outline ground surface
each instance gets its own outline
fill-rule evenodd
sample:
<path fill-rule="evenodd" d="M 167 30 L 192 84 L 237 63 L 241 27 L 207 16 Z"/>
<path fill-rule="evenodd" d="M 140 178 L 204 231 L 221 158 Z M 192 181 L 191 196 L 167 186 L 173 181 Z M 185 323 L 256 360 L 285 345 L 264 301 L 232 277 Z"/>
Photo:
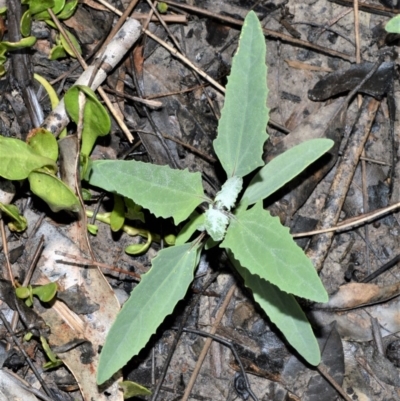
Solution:
<path fill-rule="evenodd" d="M 307 92 L 330 71 L 346 70 L 356 62 L 356 44 L 359 39 L 360 60 L 375 63 L 384 44 L 379 28 L 395 11 L 371 0 L 371 5 L 384 12 L 379 14 L 373 9 L 358 12 L 359 33 L 355 34 L 354 13 L 351 8 L 325 0 L 274 2 L 198 0 L 184 3 L 240 22 L 252 7 L 270 33 L 266 34 L 270 117 L 273 122 L 268 129 L 271 146 L 286 138 L 310 116 L 319 120 L 297 135 L 305 138 L 330 135 L 332 112 L 323 112 L 324 103 L 310 100 Z M 184 326 L 209 332 L 230 289 L 235 286 L 216 334 L 234 343 L 245 366 L 253 392 L 259 400 L 305 400 L 333 401 L 342 398 L 318 371 L 304 365 L 265 316 L 255 305 L 251 297 L 217 252 L 209 252 L 201 260 L 196 280 L 186 297 L 158 331 L 146 348 L 124 370 L 125 377 L 154 390 L 174 341 L 175 331 L 188 307 L 193 307 Z M 201 88 L 192 71 L 148 37 L 136 43 L 144 47 L 141 62 L 128 56 L 109 77 L 104 87 L 137 97 L 136 84 L 145 96 L 162 101 L 162 108 L 145 113 L 142 107 L 128 99 L 112 98 L 134 136 L 133 147 L 113 120 L 111 136 L 101 140 L 93 155 L 97 158 L 133 158 L 167 165 L 172 157 L 178 167 L 202 172 L 209 192 L 221 183 L 221 170 L 213 161 L 212 143 L 216 135 L 217 119 L 223 104 L 223 95 L 210 85 Z M 374 279 L 370 286 L 355 283 L 348 293 L 336 295 L 337 303 L 323 310 L 316 306 L 304 305 L 320 338 L 324 365 L 351 400 L 399 400 L 400 372 L 386 357 L 386 347 L 392 362 L 400 365 L 396 335 L 400 328 L 398 309 L 398 267 Z M 375 112 L 362 105 L 361 117 L 357 115 L 358 99 L 354 98 L 349 105 L 346 119 L 335 137 L 337 148 L 332 169 L 318 175 L 314 170 L 309 173 L 314 182 L 299 194 L 287 187 L 279 204 L 267 205 L 295 232 L 310 231 L 322 217 L 325 200 L 334 198 L 329 191 L 338 169 L 345 163 L 344 171 L 351 171 L 351 160 L 346 160 L 346 144 L 360 126 L 367 132 L 362 165 L 356 161 L 356 169 L 340 212 L 341 221 L 400 202 L 400 173 L 398 139 L 391 140 L 389 106 L 385 92 Z M 71 228 L 71 215 L 51 213 L 45 204 L 29 194 L 27 185 L 20 185 L 14 201 L 28 219 L 28 232 L 19 236 L 5 231 L 13 274 L 22 281 L 43 234 L 47 251 L 39 261 L 31 283 L 43 282 L 44 278 L 57 280 L 64 293 L 76 284 L 88 283 L 88 277 L 76 265 L 74 270 L 54 269 L 49 260 L 49 249 L 73 253 L 79 237 Z M 348 282 L 357 283 L 398 255 L 400 230 L 397 214 L 392 213 L 365 225 L 335 235 L 318 269 L 329 295 Z M 225 85 L 241 27 L 231 22 L 205 16 L 198 10 L 188 10 L 185 24 L 167 24 L 189 60 Z M 189 396 L 190 400 L 232 400 L 250 398 L 231 350 L 213 341 Z M 2 135 L 24 139 L 33 126 L 24 92 L 25 83 L 20 81 L 10 54 L 6 75 L 0 81 L 0 131 Z M 107 225 L 99 223 L 99 235 L 90 237 L 90 244 L 97 261 L 139 274 L 146 273 L 161 244 L 154 243 L 145 256 L 133 257 L 124 253 L 125 246 L 144 240 L 124 234 L 112 234 Z M 206 340 L 195 333 L 183 333 L 176 347 L 160 391 L 153 399 L 181 400 Z M 86 0 L 66 25 L 79 39 L 85 56 L 96 50 L 105 39 L 117 16 Z M 56 33 L 41 22 L 35 22 L 32 29 L 39 41 L 27 54 L 31 69 L 52 82 L 74 65 L 73 59 L 47 60 Z M 69 373 L 61 369 L 43 375 L 49 386 L 61 389 L 56 399 L 80 399 L 78 387 Z M 81 316 L 93 316 L 95 330 L 101 331 L 108 325 L 92 314 L 92 304 L 113 303 L 109 298 L 91 298 L 89 290 L 75 287 L 73 311 L 79 303 Z M 136 281 L 126 274 L 102 270 L 120 301 L 124 303 Z M 61 96 L 83 71 L 78 68 L 53 85 Z M 298 241 L 314 260 L 322 260 L 315 236 L 310 246 L 309 236 Z M 147 222 L 155 232 L 169 232 L 174 227 L 147 216 Z M 154 134 L 155 126 L 160 132 L 196 149 L 167 140 L 168 153 Z M 33 84 L 45 117 L 51 110 L 47 96 Z M 11 367 L 34 386 L 38 386 L 35 377 L 14 363 Z M 157 24 L 150 23 L 150 30 L 170 43 L 167 33 Z M 28 354 L 41 366 L 44 356 L 31 345 Z M 111 211 L 112 199 L 105 195 L 99 212 Z M 195 298 L 212 275 L 218 273 L 201 298 Z M 148 13 L 147 2 L 139 2 L 134 11 Z M 121 10 L 130 5 L 127 0 L 113 4 Z M 397 85 L 395 81 L 391 96 L 399 103 Z M 52 346 L 60 345 L 67 340 L 50 338 Z M 374 316 L 378 321 L 375 337 L 371 326 Z M 73 361 L 71 370 L 85 370 Z M 340 180 L 334 195 L 346 185 Z M 35 304 L 42 316 L 49 312 Z M 0 256 L 1 264 L 6 265 L 4 251 Z M 132 78 L 136 62 L 136 83 Z M 3 303 L 7 317 L 12 314 Z M 339 82 L 337 77 L 328 87 Z M 339 104 L 343 95 L 334 100 Z"/>

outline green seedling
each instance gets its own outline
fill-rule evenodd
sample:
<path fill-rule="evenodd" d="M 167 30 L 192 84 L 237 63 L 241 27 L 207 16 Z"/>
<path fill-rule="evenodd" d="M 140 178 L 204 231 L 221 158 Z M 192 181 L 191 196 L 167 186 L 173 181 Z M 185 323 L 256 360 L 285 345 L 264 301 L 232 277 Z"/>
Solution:
<path fill-rule="evenodd" d="M 42 346 L 43 350 L 48 358 L 50 362 L 46 362 L 43 366 L 43 369 L 47 370 L 51 369 L 56 368 L 63 364 L 63 361 L 58 358 L 56 354 L 52 351 L 45 337 L 41 336 L 40 335 L 40 339 Z M 28 332 L 23 336 L 24 341 L 30 341 L 33 337 L 34 336 L 32 332 Z"/>
<path fill-rule="evenodd" d="M 27 220 L 24 216 L 20 215 L 19 211 L 17 207 L 13 205 L 7 205 L 0 203 L 0 212 L 1 210 L 3 216 L 6 215 L 9 221 L 7 225 L 10 230 L 10 231 L 19 233 L 25 231 L 27 227 Z"/>
<path fill-rule="evenodd" d="M 17 42 L 2 41 L 5 30 L 4 26 L 3 17 L 7 11 L 7 7 L 1 7 L 0 10 L 0 52 L 0 77 L 4 75 L 6 72 L 4 64 L 6 63 L 6 54 L 7 52 L 29 47 L 33 46 L 36 42 L 36 38 L 32 36 L 26 37 Z"/>
<path fill-rule="evenodd" d="M 0 137 L 0 177 L 10 180 L 29 180 L 31 191 L 45 201 L 53 212 L 64 210 L 75 212 L 80 211 L 80 203 L 74 192 L 56 176 L 57 169 L 56 162 L 58 158 L 58 143 L 52 133 L 44 129 L 38 128 L 29 133 L 27 143 L 13 138 Z M 85 123 L 82 135 L 82 155 L 81 171 L 83 176 L 90 167 L 89 156 L 98 136 L 104 136 L 109 132 L 111 125 L 110 119 L 106 111 L 90 88 L 83 86 L 70 88 L 65 97 L 66 108 L 71 117 L 75 122 L 79 117 L 78 95 L 80 91 L 85 94 L 86 100 L 83 112 Z M 40 77 L 34 77 L 46 88 L 53 105 L 58 101 L 49 84 Z"/>
<path fill-rule="evenodd" d="M 25 299 L 26 305 L 30 307 L 33 305 L 33 295 L 37 296 L 42 302 L 50 302 L 55 296 L 57 292 L 57 283 L 49 283 L 45 285 L 35 286 L 29 285 L 26 287 L 21 286 L 16 288 L 16 293 L 17 297 L 21 299 Z"/>
<path fill-rule="evenodd" d="M 56 16 L 58 20 L 65 20 L 71 17 L 77 8 L 78 0 L 74 0 L 66 2 L 65 0 L 22 0 L 22 4 L 26 4 L 29 8 L 25 12 L 22 17 L 20 23 L 20 29 L 22 36 L 29 36 L 31 31 L 32 20 L 45 21 L 47 25 L 57 30 L 58 29 L 52 19 L 48 9 L 51 9 Z M 64 57 L 68 55 L 75 58 L 75 54 L 73 50 L 65 39 L 61 34 L 57 34 L 56 39 L 56 45 L 51 50 L 49 58 L 53 60 Z M 80 54 L 82 53 L 80 46 L 76 38 L 70 32 L 66 31 L 69 38 Z"/>
<path fill-rule="evenodd" d="M 81 85 L 77 85 L 70 88 L 65 95 L 64 98 L 65 107 L 69 115 L 74 122 L 78 124 L 80 113 L 80 109 L 79 94 L 82 93 L 85 95 L 85 103 L 83 113 L 83 117 L 84 123 L 82 132 L 81 155 L 81 176 L 85 177 L 89 169 L 89 157 L 92 150 L 98 137 L 105 136 L 110 132 L 111 126 L 111 120 L 106 110 L 97 98 L 94 92 L 89 87 Z"/>
<path fill-rule="evenodd" d="M 320 351 L 309 322 L 294 296 L 306 298 L 316 302 L 327 302 L 328 296 L 311 262 L 293 240 L 287 228 L 281 225 L 279 219 L 263 209 L 262 201 L 287 183 L 332 147 L 333 141 L 326 139 L 315 139 L 294 147 L 265 166 L 262 158 L 264 142 L 268 139 L 266 130 L 269 114 L 266 104 L 268 94 L 265 41 L 261 26 L 254 12 L 250 12 L 243 25 L 238 51 L 234 57 L 226 91 L 225 103 L 219 123 L 217 137 L 213 144 L 215 152 L 227 176 L 227 180 L 213 200 L 205 195 L 200 174 L 142 162 L 105 160 L 93 161 L 89 184 L 128 198 L 152 212 L 156 217 L 173 218 L 176 225 L 186 222 L 173 247 L 162 249 L 153 260 L 151 269 L 142 278 L 121 310 L 109 332 L 100 356 L 97 378 L 99 384 L 105 382 L 144 347 L 167 315 L 171 314 L 179 300 L 184 297 L 191 282 L 202 250 L 216 245 L 225 250 L 233 266 L 243 278 L 245 285 L 251 289 L 255 300 L 284 335 L 288 341 L 309 364 L 318 365 L 320 361 Z M 254 174 L 247 188 L 243 189 L 243 177 Z M 195 211 L 201 204 L 205 213 Z M 198 230 L 199 235 L 192 239 Z"/>
<path fill-rule="evenodd" d="M 79 201 L 72 190 L 60 180 L 55 175 L 57 171 L 56 162 L 58 155 L 58 145 L 56 140 L 51 133 L 43 129 L 36 129 L 31 132 L 28 137 L 29 144 L 15 138 L 8 138 L 0 136 L 0 166 L 0 176 L 9 180 L 21 180 L 28 179 L 32 192 L 44 200 L 48 205 L 52 211 L 57 212 L 61 210 L 79 211 L 80 205 Z"/>
<path fill-rule="evenodd" d="M 41 336 L 40 337 L 41 343 L 44 351 L 49 359 L 49 362 L 48 362 L 43 365 L 43 369 L 47 370 L 51 369 L 56 368 L 63 364 L 63 361 L 58 358 L 56 354 L 52 351 L 45 337 Z"/>

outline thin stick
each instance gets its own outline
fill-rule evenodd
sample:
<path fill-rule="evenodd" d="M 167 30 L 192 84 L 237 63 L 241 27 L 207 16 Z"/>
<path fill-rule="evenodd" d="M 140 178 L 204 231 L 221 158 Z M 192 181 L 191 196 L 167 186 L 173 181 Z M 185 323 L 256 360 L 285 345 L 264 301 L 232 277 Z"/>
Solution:
<path fill-rule="evenodd" d="M 209 82 L 216 88 L 223 93 L 225 93 L 225 88 L 217 82 L 202 70 L 193 64 L 190 60 L 183 56 L 170 46 L 164 41 L 159 38 L 148 30 L 142 31 L 150 37 L 161 45 L 169 51 L 176 57 L 195 71 L 201 76 Z"/>
<path fill-rule="evenodd" d="M 288 35 L 283 34 L 269 29 L 264 28 L 263 31 L 266 36 L 268 36 L 285 41 L 285 42 L 315 50 L 316 51 L 336 57 L 338 57 L 351 62 L 354 62 L 354 57 L 347 54 L 335 51 L 312 43 L 299 39 L 294 38 Z M 163 0 L 165 3 L 176 6 L 176 7 L 203 15 L 226 22 L 232 24 L 242 26 L 244 21 L 229 17 L 214 13 L 204 9 L 192 6 L 182 3 L 178 3 L 174 1 L 168 0 Z"/>
<path fill-rule="evenodd" d="M 347 401 L 352 401 L 352 400 L 343 389 L 329 373 L 327 368 L 326 367 L 323 363 L 320 363 L 317 367 L 317 369 L 322 376 L 332 385 L 343 398 Z"/>
<path fill-rule="evenodd" d="M 396 203 L 396 204 L 359 216 L 348 219 L 337 225 L 329 228 L 317 230 L 306 232 L 292 234 L 292 238 L 298 238 L 305 237 L 337 231 L 343 231 L 363 224 L 372 221 L 400 208 L 400 202 Z"/>
<path fill-rule="evenodd" d="M 212 338 L 208 338 L 205 343 L 201 353 L 199 357 L 194 370 L 186 388 L 183 396 L 181 401 L 187 401 L 189 397 L 196 380 L 209 348 L 212 342 Z M 209 333 L 213 335 L 216 333 L 218 325 L 219 325 L 224 315 L 226 308 L 227 308 L 236 288 L 236 284 L 233 284 L 228 292 L 226 297 L 217 315 L 214 323 Z"/>
<path fill-rule="evenodd" d="M 74 260 L 74 262 L 69 261 L 61 259 L 56 260 L 56 262 L 66 264 L 79 264 L 91 266 L 95 266 L 112 271 L 128 275 L 135 278 L 135 280 L 140 281 L 141 277 L 139 274 L 122 269 L 103 263 L 75 255 L 62 252 L 56 252 L 57 254 Z"/>

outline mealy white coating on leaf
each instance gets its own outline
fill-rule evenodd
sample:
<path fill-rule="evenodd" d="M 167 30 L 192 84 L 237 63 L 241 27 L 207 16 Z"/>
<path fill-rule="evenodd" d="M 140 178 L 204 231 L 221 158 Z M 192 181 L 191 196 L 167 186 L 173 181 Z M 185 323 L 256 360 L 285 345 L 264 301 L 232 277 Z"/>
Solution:
<path fill-rule="evenodd" d="M 210 205 L 209 209 L 205 213 L 205 223 L 204 221 L 205 228 L 208 234 L 212 237 L 214 241 L 220 241 L 224 238 L 225 234 L 229 221 L 228 216 L 221 211 L 217 209 L 215 209 Z"/>
<path fill-rule="evenodd" d="M 243 179 L 237 176 L 233 176 L 228 179 L 222 186 L 220 191 L 216 194 L 215 200 L 218 208 L 225 208 L 229 211 L 234 206 L 238 195 L 242 188 L 243 184 Z"/>

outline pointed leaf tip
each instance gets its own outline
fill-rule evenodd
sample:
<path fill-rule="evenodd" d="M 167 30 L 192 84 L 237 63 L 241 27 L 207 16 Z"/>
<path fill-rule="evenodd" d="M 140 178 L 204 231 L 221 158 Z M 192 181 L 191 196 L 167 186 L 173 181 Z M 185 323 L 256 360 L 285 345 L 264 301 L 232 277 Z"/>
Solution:
<path fill-rule="evenodd" d="M 216 153 L 228 177 L 236 176 L 243 177 L 264 164 L 262 158 L 263 144 L 268 138 L 266 128 L 269 116 L 266 104 L 268 92 L 266 79 L 267 75 L 267 68 L 265 63 L 266 51 L 265 38 L 259 21 L 255 13 L 251 11 L 245 19 L 240 38 L 237 54 L 233 58 L 231 71 L 226 89 L 225 101 L 218 127 L 218 135 L 213 144 Z"/>

